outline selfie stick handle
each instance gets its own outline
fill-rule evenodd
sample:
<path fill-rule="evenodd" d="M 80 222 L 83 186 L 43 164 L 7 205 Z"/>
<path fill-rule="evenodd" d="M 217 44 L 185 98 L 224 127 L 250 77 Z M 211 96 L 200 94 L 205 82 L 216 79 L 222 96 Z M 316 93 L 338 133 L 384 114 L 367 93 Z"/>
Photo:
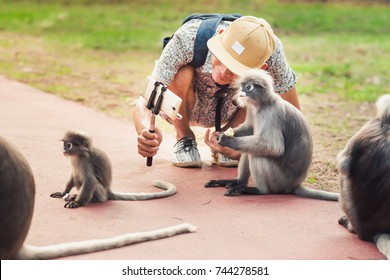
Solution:
<path fill-rule="evenodd" d="M 161 84 L 163 83 L 155 82 L 155 87 L 149 99 L 148 103 L 146 107 L 153 112 L 151 116 L 149 132 L 155 133 L 155 116 L 158 115 L 162 104 L 163 98 L 163 94 L 166 90 L 167 88 L 166 87 Z M 162 85 L 161 91 L 159 96 L 155 105 L 153 105 L 153 102 L 155 97 L 157 93 L 157 86 Z M 154 157 L 147 157 L 147 161 L 146 165 L 148 166 L 152 166 L 153 158 Z"/>
<path fill-rule="evenodd" d="M 154 133 L 155 131 L 155 114 L 152 114 L 151 116 L 150 125 L 149 132 Z M 148 166 L 152 166 L 153 158 L 154 157 L 147 157 L 147 161 L 146 165 Z"/>

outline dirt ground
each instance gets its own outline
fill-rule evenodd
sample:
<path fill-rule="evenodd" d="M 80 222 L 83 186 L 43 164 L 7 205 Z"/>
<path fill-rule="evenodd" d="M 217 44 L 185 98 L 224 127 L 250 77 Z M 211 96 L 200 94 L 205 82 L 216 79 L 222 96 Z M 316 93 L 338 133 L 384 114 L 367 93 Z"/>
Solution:
<path fill-rule="evenodd" d="M 302 109 L 310 124 L 314 143 L 314 152 L 312 166 L 309 175 L 307 179 L 307 183 L 319 188 L 329 190 L 338 191 L 338 174 L 336 168 L 336 157 L 339 151 L 341 151 L 350 137 L 359 130 L 364 123 L 375 115 L 375 108 L 374 104 L 366 103 L 349 102 L 341 99 L 334 95 L 328 95 L 319 94 L 311 96 L 304 95 L 300 96 L 303 109 Z"/>

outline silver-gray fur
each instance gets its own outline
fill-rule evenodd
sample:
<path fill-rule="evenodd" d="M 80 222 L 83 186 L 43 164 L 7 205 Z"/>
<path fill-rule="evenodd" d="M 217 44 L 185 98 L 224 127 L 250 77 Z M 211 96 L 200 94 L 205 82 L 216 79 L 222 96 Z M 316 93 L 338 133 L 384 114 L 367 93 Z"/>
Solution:
<path fill-rule="evenodd" d="M 43 247 L 39 247 L 23 245 L 29 230 L 34 208 L 35 188 L 35 184 L 32 171 L 28 163 L 22 154 L 12 145 L 0 136 L 0 247 L 0 260 L 13 259 L 50 259 L 110 249 L 141 242 L 174 236 L 174 235 L 196 231 L 196 227 L 190 224 L 185 223 L 148 232 L 130 233 L 115 237 L 106 239 L 101 239 L 61 244 Z"/>
<path fill-rule="evenodd" d="M 377 245 L 380 251 L 390 260 L 390 95 L 384 95 L 376 102 L 377 113 L 375 117 L 367 122 L 347 143 L 345 147 L 337 156 L 337 167 L 339 171 L 340 197 L 340 205 L 346 216 L 340 218 L 339 223 L 347 228 L 350 232 L 355 233 L 362 239 L 368 241 L 374 241 Z"/>
<path fill-rule="evenodd" d="M 63 152 L 65 156 L 70 157 L 72 169 L 72 173 L 63 192 L 53 192 L 50 196 L 56 198 L 65 198 L 66 201 L 65 208 L 75 208 L 86 205 L 91 202 L 103 202 L 107 200 L 125 200 L 129 201 L 161 198 L 174 195 L 176 191 L 175 185 L 161 180 L 155 180 L 152 184 L 156 187 L 165 190 L 161 192 L 143 193 L 130 193 L 118 192 L 111 190 L 112 174 L 112 168 L 110 160 L 105 152 L 92 145 L 92 139 L 87 133 L 79 131 L 68 131 L 63 138 L 64 146 Z M 69 196 L 70 191 L 75 187 L 80 191 L 77 195 Z"/>
<path fill-rule="evenodd" d="M 238 168 L 238 180 L 213 180 L 207 183 L 206 187 L 222 186 L 226 185 L 230 189 L 224 194 L 230 196 L 242 193 L 257 194 L 287 194 L 291 193 L 305 197 L 337 201 L 339 194 L 304 187 L 302 183 L 305 179 L 311 165 L 313 148 L 312 139 L 308 123 L 301 112 L 274 92 L 272 77 L 266 72 L 262 70 L 250 70 L 238 80 L 237 104 L 247 109 L 245 122 L 241 125 L 234 129 L 234 136 L 232 137 L 222 134 L 218 135 L 219 144 L 242 152 Z M 247 186 L 251 175 L 254 182 L 254 187 Z"/>

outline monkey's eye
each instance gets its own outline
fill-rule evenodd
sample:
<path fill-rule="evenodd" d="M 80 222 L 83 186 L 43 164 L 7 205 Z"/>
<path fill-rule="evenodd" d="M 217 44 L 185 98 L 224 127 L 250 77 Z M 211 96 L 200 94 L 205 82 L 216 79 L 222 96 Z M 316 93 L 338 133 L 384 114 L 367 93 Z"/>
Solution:
<path fill-rule="evenodd" d="M 251 84 L 246 84 L 245 86 L 245 90 L 249 91 L 249 92 L 253 90 L 254 88 L 255 87 Z"/>
<path fill-rule="evenodd" d="M 65 145 L 68 150 L 72 149 L 73 145 L 71 144 L 73 143 L 67 142 Z"/>

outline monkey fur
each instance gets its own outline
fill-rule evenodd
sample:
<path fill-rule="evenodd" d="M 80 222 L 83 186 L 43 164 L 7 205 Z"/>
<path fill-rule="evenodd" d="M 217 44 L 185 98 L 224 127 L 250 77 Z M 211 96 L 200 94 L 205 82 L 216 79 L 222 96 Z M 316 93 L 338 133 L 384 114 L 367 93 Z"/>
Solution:
<path fill-rule="evenodd" d="M 64 191 L 52 193 L 50 196 L 56 198 L 63 198 L 67 201 L 64 208 L 75 208 L 86 205 L 91 202 L 103 202 L 107 200 L 145 200 L 165 197 L 174 195 L 176 192 L 176 187 L 170 183 L 158 180 L 153 181 L 153 185 L 165 191 L 153 193 L 125 193 L 115 192 L 111 190 L 112 172 L 111 162 L 105 152 L 93 146 L 91 137 L 87 133 L 79 131 L 67 131 L 63 138 L 63 154 L 71 159 L 72 173 Z M 77 195 L 68 196 L 74 186 L 80 191 Z"/>
<path fill-rule="evenodd" d="M 228 190 L 224 195 L 231 196 L 243 193 L 259 195 L 264 194 L 294 194 L 305 197 L 327 200 L 337 201 L 339 194 L 335 193 L 312 189 L 303 186 L 302 183 L 306 178 L 312 159 L 313 145 L 309 125 L 301 112 L 274 92 L 272 77 L 263 70 L 250 70 L 237 81 L 237 89 L 236 100 L 238 105 L 247 109 L 245 123 L 233 129 L 234 137 L 221 133 L 217 135 L 218 144 L 228 147 L 242 152 L 238 168 L 238 178 L 234 180 L 212 180 L 206 183 L 206 187 L 228 186 Z M 247 186 L 251 176 L 254 182 L 254 187 Z"/>
<path fill-rule="evenodd" d="M 376 103 L 377 113 L 376 117 L 368 121 L 347 143 L 345 147 L 337 156 L 337 168 L 339 172 L 340 198 L 339 202 L 342 209 L 346 216 L 340 218 L 339 223 L 347 228 L 350 232 L 355 233 L 363 240 L 375 242 L 381 252 L 390 260 L 390 95 L 384 95 L 378 99 Z"/>
<path fill-rule="evenodd" d="M 0 247 L 0 260 L 13 259 L 50 259 L 104 250 L 120 247 L 127 245 L 173 236 L 179 234 L 190 232 L 194 232 L 196 228 L 189 224 L 181 224 L 148 232 L 128 233 L 117 237 L 59 244 L 50 246 L 39 247 L 23 245 L 29 230 L 33 214 L 35 194 L 35 184 L 32 171 L 28 163 L 22 154 L 12 145 L 0 136 Z"/>

